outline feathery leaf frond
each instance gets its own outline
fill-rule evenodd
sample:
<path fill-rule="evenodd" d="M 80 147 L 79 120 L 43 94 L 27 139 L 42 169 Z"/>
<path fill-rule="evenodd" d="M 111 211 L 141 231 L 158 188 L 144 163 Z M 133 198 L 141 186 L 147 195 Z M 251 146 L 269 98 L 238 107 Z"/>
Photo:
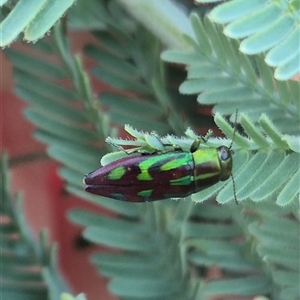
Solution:
<path fill-rule="evenodd" d="M 31 0 L 27 1 L 18 1 L 14 6 L 10 6 L 12 2 L 6 3 L 2 3 L 1 10 L 5 17 L 2 20 L 0 24 L 1 39 L 0 43 L 0 47 L 6 46 L 12 43 L 18 36 L 22 32 L 24 32 L 24 39 L 33 42 L 44 36 L 59 19 L 64 15 L 66 11 L 74 2 L 74 0 L 66 0 L 62 2 L 58 0 L 44 0 L 40 1 Z"/>
<path fill-rule="evenodd" d="M 152 204 L 146 209 L 141 206 L 118 202 L 92 195 L 83 192 L 82 181 L 83 175 L 99 165 L 99 160 L 105 151 L 103 143 L 98 149 L 99 140 L 104 142 L 104 136 L 109 135 L 115 136 L 116 132 L 110 125 L 111 116 L 101 110 L 101 95 L 99 102 L 93 95 L 88 77 L 83 68 L 81 60 L 78 56 L 74 58 L 69 54 L 68 44 L 63 34 L 63 30 L 60 24 L 56 24 L 53 33 L 54 47 L 53 51 L 61 61 L 61 65 L 57 65 L 58 72 L 49 72 L 50 78 L 41 72 L 38 77 L 28 69 L 20 69 L 16 59 L 15 70 L 18 75 L 17 88 L 18 94 L 34 106 L 26 111 L 26 115 L 39 129 L 35 135 L 39 140 L 49 143 L 48 154 L 63 164 L 59 174 L 67 181 L 67 190 L 78 195 L 86 200 L 105 207 L 121 217 L 107 217 L 81 212 L 74 211 L 70 213 L 70 217 L 75 223 L 86 225 L 85 236 L 94 242 L 104 244 L 124 250 L 133 254 L 137 253 L 142 256 L 145 262 L 151 261 L 146 251 L 148 247 L 140 248 L 144 244 L 137 242 L 128 244 L 129 238 L 136 238 L 136 234 L 145 233 L 144 242 L 152 241 L 155 251 L 153 258 L 158 255 L 161 260 L 160 266 L 152 271 L 152 277 L 141 279 L 138 285 L 145 288 L 131 290 L 137 295 L 146 294 L 159 297 L 163 295 L 175 299 L 187 298 L 191 290 L 188 274 L 182 275 L 181 263 L 178 257 L 178 241 L 169 245 L 171 237 L 164 229 L 162 233 L 159 228 L 153 232 L 153 226 L 157 226 L 155 219 L 160 220 L 161 216 L 155 214 L 166 214 L 163 208 L 155 211 Z M 154 77 L 157 71 L 153 63 L 153 58 L 158 62 L 159 57 L 157 51 L 152 52 L 146 48 L 145 39 L 148 35 L 142 36 L 139 43 L 130 54 L 130 62 L 132 66 L 138 65 L 140 70 L 137 74 L 143 85 L 135 85 L 136 76 L 132 76 L 132 84 L 120 86 L 126 90 L 155 99 L 155 94 L 160 99 L 161 111 L 167 113 L 170 100 L 159 78 Z M 127 278 L 122 278 L 116 275 L 119 269 L 106 274 L 112 278 L 110 289 L 117 295 L 125 297 L 129 292 L 123 288 L 129 283 Z M 115 42 L 120 46 L 119 41 L 128 38 L 128 33 L 117 29 L 103 34 L 104 39 L 111 49 Z M 152 128 L 168 132 L 173 121 L 174 131 L 180 131 L 183 122 L 179 122 L 175 114 L 169 120 L 170 124 L 165 125 L 165 130 L 158 125 L 163 122 L 149 120 Z M 112 95 L 104 94 L 107 104 L 116 99 L 111 111 L 117 115 L 118 102 L 123 102 L 123 112 L 129 97 L 118 96 L 114 99 Z M 69 88 L 60 88 L 61 78 L 65 81 L 69 78 Z M 123 253 L 115 254 L 116 259 L 125 261 L 127 256 Z M 166 256 L 161 253 L 161 247 L 166 248 L 166 253 L 176 253 L 175 256 Z M 21 54 L 9 49 L 7 53 L 12 57 Z M 139 277 L 140 271 L 132 269 L 130 275 Z M 114 32 L 119 32 L 121 39 L 114 42 Z M 154 113 L 157 109 L 150 101 L 147 109 L 152 107 Z M 54 86 L 54 94 L 44 91 Z M 45 106 L 36 100 L 40 97 L 44 100 Z M 118 76 L 124 76 L 124 72 L 116 72 L 118 83 Z M 99 229 L 99 223 L 105 224 L 101 233 Z M 45 88 L 41 89 L 34 82 L 38 82 Z M 31 80 L 31 85 L 23 83 Z M 136 124 L 145 123 L 143 119 Z M 140 111 L 145 111 L 143 104 Z M 114 54 L 120 50 L 110 51 Z M 40 57 L 38 52 L 34 57 Z M 170 273 L 174 278 L 169 279 Z M 134 278 L 135 285 L 138 280 Z M 47 61 L 44 56 L 42 61 Z M 125 235 L 126 225 L 128 230 Z M 139 55 L 135 56 L 137 50 Z M 112 68 L 114 72 L 118 69 Z"/>
<path fill-rule="evenodd" d="M 1 181 L 0 190 L 1 200 L 0 198 L 1 228 L 0 244 L 1 250 L 1 264 L 0 268 L 1 274 L 1 298 L 6 299 L 18 299 L 23 298 L 36 300 L 43 299 L 49 299 L 56 300 L 63 291 L 69 291 L 58 272 L 56 258 L 56 245 L 49 245 L 47 232 L 43 229 L 40 233 L 40 240 L 36 241 L 24 215 L 20 193 L 13 195 L 10 189 L 10 174 L 8 170 L 8 161 L 5 153 L 2 153 L 0 163 L 0 175 Z"/>
<path fill-rule="evenodd" d="M 286 0 L 279 2 L 267 0 L 261 1 L 233 0 L 222 4 L 212 10 L 209 16 L 212 21 L 222 24 L 227 24 L 223 31 L 229 38 L 244 39 L 240 45 L 240 50 L 246 54 L 256 54 L 268 51 L 265 60 L 268 65 L 276 68 L 274 77 L 278 80 L 287 80 L 300 71 L 299 63 L 299 36 L 300 32 L 299 17 L 299 2 Z M 196 0 L 198 2 L 208 2 L 205 0 Z"/>
<path fill-rule="evenodd" d="M 131 125 L 148 130 L 153 130 L 165 133 L 172 131 L 180 133 L 184 130 L 182 125 L 185 122 L 180 114 L 173 109 L 173 100 L 170 95 L 169 90 L 164 86 L 163 67 L 160 61 L 159 56 L 160 47 L 156 38 L 142 28 L 137 27 L 133 36 L 129 36 L 127 31 L 123 32 L 118 28 L 111 28 L 110 30 L 102 32 L 95 32 L 94 35 L 100 43 L 100 47 L 93 45 L 89 45 L 85 47 L 85 51 L 86 55 L 93 59 L 97 65 L 92 71 L 97 80 L 104 82 L 118 90 L 118 93 L 104 92 L 99 95 L 99 102 L 104 106 L 108 108 L 107 113 L 117 124 L 124 125 L 130 118 Z M 119 48 L 127 49 L 125 54 L 119 55 Z M 143 38 L 135 39 L 136 35 Z M 126 93 L 130 92 L 130 99 Z"/>
<path fill-rule="evenodd" d="M 217 26 L 213 25 L 206 17 L 203 22 L 194 14 L 192 14 L 191 20 L 198 43 L 190 40 L 191 45 L 195 48 L 193 52 L 181 52 L 173 50 L 166 51 L 161 55 L 164 60 L 177 63 L 186 64 L 188 73 L 187 79 L 180 87 L 180 92 L 186 94 L 199 94 L 198 98 L 198 102 L 202 104 L 210 105 L 214 104 L 214 111 L 223 114 L 232 114 L 236 109 L 247 114 L 251 121 L 255 121 L 260 117 L 262 109 L 277 126 L 282 133 L 293 134 L 299 134 L 299 127 L 293 124 L 299 124 L 300 119 L 299 100 L 299 83 L 292 81 L 280 82 L 272 79 L 270 67 L 265 64 L 259 55 L 255 57 L 255 62 L 251 61 L 245 54 L 239 52 L 237 42 L 227 38 L 221 34 Z"/>

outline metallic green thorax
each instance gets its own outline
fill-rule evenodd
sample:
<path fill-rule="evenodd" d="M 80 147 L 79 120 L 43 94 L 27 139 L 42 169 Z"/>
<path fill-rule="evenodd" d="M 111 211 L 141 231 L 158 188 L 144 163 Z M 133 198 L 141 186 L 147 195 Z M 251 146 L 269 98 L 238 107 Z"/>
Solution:
<path fill-rule="evenodd" d="M 217 148 L 206 148 L 200 149 L 196 151 L 192 154 L 194 161 L 194 169 L 195 179 L 196 191 L 201 190 L 206 183 L 208 187 L 209 186 L 217 182 L 226 180 L 230 177 L 232 168 L 232 159 L 230 151 L 227 147 L 223 146 Z"/>
<path fill-rule="evenodd" d="M 219 174 L 221 170 L 220 162 L 216 148 L 206 148 L 196 151 L 192 154 L 193 156 L 195 168 L 195 179 L 196 181 L 207 178 L 213 177 Z M 205 167 L 205 171 L 200 170 L 198 169 Z M 208 172 L 207 172 L 206 168 L 210 168 L 212 169 Z"/>

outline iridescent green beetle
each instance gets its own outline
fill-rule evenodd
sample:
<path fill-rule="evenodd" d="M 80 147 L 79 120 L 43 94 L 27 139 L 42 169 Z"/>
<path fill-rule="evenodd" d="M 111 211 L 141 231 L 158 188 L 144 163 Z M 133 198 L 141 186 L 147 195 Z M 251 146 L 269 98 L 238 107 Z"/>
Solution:
<path fill-rule="evenodd" d="M 200 143 L 200 139 L 196 139 L 189 152 L 175 147 L 174 151 L 165 153 L 144 154 L 137 156 L 128 156 L 112 162 L 86 175 L 84 181 L 87 186 L 85 191 L 95 194 L 119 200 L 131 202 L 143 202 L 161 200 L 169 198 L 178 198 L 185 197 L 202 190 L 220 181 L 225 181 L 231 176 L 232 168 L 232 158 L 230 148 L 223 146 L 216 148 L 210 147 L 198 149 Z"/>

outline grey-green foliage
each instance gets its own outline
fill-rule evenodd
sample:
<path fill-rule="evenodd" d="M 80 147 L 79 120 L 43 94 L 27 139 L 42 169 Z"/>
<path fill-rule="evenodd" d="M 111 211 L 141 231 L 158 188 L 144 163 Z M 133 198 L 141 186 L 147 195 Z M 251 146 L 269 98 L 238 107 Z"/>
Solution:
<path fill-rule="evenodd" d="M 224 270 L 231 271 L 237 275 L 237 270 L 244 270 L 245 275 L 234 278 L 211 282 L 201 291 L 199 295 L 234 294 L 238 291 L 239 294 L 250 295 L 255 289 L 259 295 L 268 295 L 272 299 L 297 299 L 299 296 L 299 287 L 297 283 L 299 280 L 299 269 L 298 265 L 299 255 L 299 246 L 295 239 L 296 233 L 298 230 L 298 220 L 293 218 L 290 211 L 285 211 L 285 215 L 282 210 L 269 203 L 269 205 L 262 205 L 260 209 L 248 208 L 247 212 L 239 211 L 240 221 L 241 227 L 247 228 L 244 236 L 248 239 L 246 243 L 236 244 L 231 242 L 222 244 L 217 242 L 210 244 L 208 240 L 204 239 L 197 240 L 198 249 L 191 256 L 191 260 L 202 265 L 217 263 L 222 266 Z M 289 232 L 286 239 L 278 237 L 282 235 L 285 236 L 285 232 Z M 256 273 L 259 270 L 268 270 L 268 273 Z M 252 264 L 246 263 L 244 257 L 248 257 Z M 254 265 L 256 272 L 250 272 Z M 241 253 L 243 258 L 240 260 Z"/>
<path fill-rule="evenodd" d="M 0 28 L 1 36 L 0 47 L 6 46 L 13 42 L 18 37 L 20 33 L 24 32 L 24 39 L 28 41 L 35 41 L 44 36 L 51 28 L 55 23 L 66 11 L 74 2 L 76 0 L 67 0 L 63 1 L 57 0 L 42 0 L 38 1 L 34 0 L 28 0 L 24 1 L 20 0 L 14 5 L 12 1 L 1 1 L 1 19 Z"/>
<path fill-rule="evenodd" d="M 223 36 L 220 29 L 206 20 L 204 28 L 197 17 L 192 16 L 192 24 L 199 43 L 187 38 L 195 52 L 174 52 L 162 55 L 170 60 L 188 64 L 188 81 L 181 86 L 181 91 L 192 94 L 201 92 L 200 101 L 215 105 L 215 121 L 228 138 L 224 139 L 210 139 L 205 146 L 231 145 L 234 128 L 221 116 L 235 113 L 239 109 L 239 122 L 246 136 L 236 133 L 234 139 L 233 175 L 236 182 L 236 195 L 241 204 L 237 205 L 232 201 L 234 192 L 230 180 L 180 201 L 162 201 L 155 203 L 127 203 L 88 194 L 83 191 L 82 179 L 84 174 L 99 167 L 99 161 L 109 148 L 105 148 L 104 141 L 108 134 L 115 145 L 124 141 L 113 138 L 118 134 L 111 122 L 121 125 L 127 123 L 144 130 L 155 130 L 163 136 L 168 132 L 180 136 L 192 121 L 202 122 L 191 105 L 194 100 L 181 97 L 173 92 L 159 56 L 161 49 L 158 40 L 126 14 L 114 1 L 88 1 L 88 7 L 81 4 L 83 19 L 87 18 L 91 7 L 102 8 L 92 12 L 101 16 L 97 25 L 97 18 L 92 18 L 91 28 L 103 28 L 92 33 L 99 44 L 87 45 L 84 53 L 94 60 L 96 66 L 90 74 L 85 71 L 80 57 L 71 54 L 63 28 L 59 22 L 54 28 L 50 40 L 42 40 L 33 46 L 37 51 L 54 56 L 61 63 L 47 63 L 47 56 L 29 55 L 9 49 L 5 52 L 13 63 L 17 94 L 32 106 L 25 111 L 25 116 L 38 127 L 35 137 L 48 144 L 48 154 L 61 163 L 60 174 L 66 181 L 67 190 L 83 199 L 110 210 L 110 216 L 89 211 L 73 210 L 68 215 L 72 221 L 85 227 L 84 236 L 94 243 L 116 248 L 117 253 L 103 252 L 94 254 L 92 260 L 99 272 L 110 278 L 109 289 L 122 300 L 137 299 L 159 300 L 164 299 L 206 299 L 210 296 L 234 295 L 238 297 L 264 295 L 274 299 L 296 299 L 299 293 L 297 282 L 299 277 L 297 231 L 299 227 L 299 192 L 297 164 L 299 160 L 299 130 L 296 125 L 299 119 L 298 84 L 292 82 L 274 83 L 270 69 L 256 56 L 257 65 L 246 56 L 237 51 L 237 43 Z M 124 144 L 161 150 L 156 134 L 141 133 L 126 127 L 138 140 Z M 117 89 L 118 93 L 102 93 L 95 97 L 89 81 L 93 76 Z M 171 135 L 161 138 L 188 151 L 190 144 L 197 136 L 192 130 L 187 130 L 187 139 L 180 139 Z M 223 278 L 207 281 L 205 272 L 215 265 L 227 275 Z M 118 153 L 102 158 L 103 165 L 115 158 Z M 214 197 L 224 206 L 216 205 L 215 201 L 203 201 Z M 61 79 L 69 81 L 68 89 L 61 85 Z M 184 108 L 186 117 L 182 118 L 180 111 Z"/>
<path fill-rule="evenodd" d="M 90 196 L 82 191 L 82 179 L 83 175 L 99 165 L 98 161 L 102 155 L 100 150 L 93 145 L 107 134 L 115 134 L 108 124 L 108 117 L 113 118 L 113 112 L 117 113 L 117 108 L 111 107 L 112 114 L 105 114 L 98 110 L 99 106 L 91 91 L 89 79 L 83 69 L 79 57 L 71 58 L 62 27 L 58 23 L 53 32 L 53 38 L 56 48 L 56 52 L 60 58 L 64 68 L 57 64 L 42 63 L 46 60 L 25 57 L 25 61 L 38 61 L 39 68 L 29 68 L 18 62 L 23 53 L 10 49 L 6 49 L 6 54 L 14 64 L 14 72 L 17 94 L 33 106 L 25 111 L 25 116 L 39 128 L 35 135 L 39 139 L 49 144 L 48 154 L 63 164 L 59 174 L 68 182 L 68 190 L 77 194 L 89 201 L 100 204 L 117 213 L 124 218 L 146 219 L 136 224 L 138 232 L 147 230 L 148 234 L 144 238 L 146 243 L 157 240 L 151 259 L 146 255 L 141 258 L 147 262 L 152 262 L 161 251 L 161 247 L 169 247 L 170 235 L 166 232 L 153 231 L 153 225 L 158 226 L 153 218 L 155 214 L 153 206 L 149 205 L 146 215 L 144 207 L 134 205 L 130 207 L 124 203 L 120 203 L 99 197 Z M 118 280 L 112 281 L 111 290 L 116 294 L 124 297 L 131 291 L 139 294 L 142 299 L 146 292 L 156 298 L 160 295 L 174 295 L 174 299 L 181 299 L 186 297 L 190 283 L 186 280 L 186 276 L 177 272 L 181 264 L 176 251 L 178 240 L 161 258 L 161 267 L 153 263 L 154 269 L 150 278 L 141 278 L 140 290 L 136 289 L 128 289 L 128 279 L 120 278 L 119 269 L 109 275 L 114 278 L 118 276 Z M 157 95 L 156 101 L 161 103 L 162 118 L 167 111 L 168 98 L 164 91 L 163 85 L 153 75 L 156 71 L 159 54 L 158 49 L 151 53 L 145 43 L 145 37 L 151 37 L 145 30 L 136 26 L 137 30 L 141 36 L 135 48 L 130 42 L 126 44 L 132 47 L 130 55 L 135 61 L 131 58 L 132 66 L 138 65 L 140 69 L 140 83 L 136 85 L 136 78 L 117 77 L 121 72 L 115 72 L 108 82 L 117 88 L 129 90 L 141 97 L 145 94 L 153 99 Z M 129 220 L 121 222 L 118 218 L 98 217 L 97 222 L 93 227 L 86 230 L 86 236 L 93 241 L 125 249 L 132 247 L 135 251 L 134 244 L 130 239 L 137 232 L 133 231 L 131 235 L 126 236 L 125 232 L 126 228 L 124 224 L 136 225 Z M 106 32 L 97 34 L 106 37 L 107 45 L 112 45 L 113 38 L 121 25 L 112 28 Z M 167 128 L 182 126 L 182 122 L 176 122 L 172 121 L 173 116 L 162 129 L 154 122 L 152 126 L 162 132 L 171 131 Z M 42 41 L 42 45 L 35 45 L 36 49 L 52 55 L 55 53 L 51 47 L 51 43 Z M 61 87 L 58 80 L 69 78 L 74 90 Z M 75 210 L 71 215 L 77 223 L 83 223 L 84 212 L 79 212 L 79 221 Z M 130 38 L 125 27 L 120 35 L 123 39 Z M 170 265 L 168 269 L 158 277 L 165 265 Z M 86 130 L 91 122 L 96 130 Z M 172 280 L 168 277 L 171 273 L 179 280 Z M 119 44 L 115 44 L 114 52 L 119 51 Z M 130 100 L 123 97 L 122 101 L 127 101 L 130 106 Z M 84 109 L 78 109 L 79 100 Z M 120 256 L 121 260 L 126 260 L 128 256 Z M 105 226 L 98 227 L 103 219 Z M 147 116 L 137 124 L 143 124 Z M 124 232 L 119 232 L 119 223 Z M 89 215 L 88 221 L 92 222 L 93 218 Z M 178 284 L 181 278 L 185 279 L 182 283 Z M 85 50 L 90 54 L 91 47 Z M 96 77 L 101 74 L 95 70 Z M 100 95 L 104 98 L 108 100 L 108 96 Z M 162 218 L 159 211 L 158 219 Z M 119 61 L 125 61 L 122 56 Z M 170 256 L 166 253 L 176 253 Z M 136 247 L 143 245 L 139 242 Z M 155 46 L 157 42 L 152 38 Z M 150 117 L 148 122 L 153 122 Z M 131 255 L 136 256 L 134 251 Z M 99 231 L 102 227 L 103 232 Z M 136 107 L 138 109 L 138 101 Z"/>
<path fill-rule="evenodd" d="M 107 31 L 97 31 L 93 32 L 95 38 L 99 41 L 100 45 L 87 45 L 85 48 L 85 54 L 89 57 L 94 60 L 97 65 L 93 68 L 92 73 L 96 78 L 106 83 L 114 88 L 114 92 L 106 92 L 100 93 L 99 97 L 100 103 L 108 108 L 107 115 L 118 124 L 123 126 L 129 119 L 132 126 L 138 127 L 149 131 L 154 130 L 160 133 L 174 132 L 178 134 L 184 131 L 185 127 L 194 122 L 199 115 L 195 111 L 194 105 L 192 101 L 185 103 L 181 101 L 180 97 L 168 83 L 164 82 L 165 70 L 160 59 L 161 45 L 157 38 L 138 24 L 132 25 L 124 16 L 124 20 L 119 20 L 109 27 Z M 175 109 L 176 107 L 189 113 L 185 117 Z M 205 123 L 205 119 L 201 122 Z"/>
<path fill-rule="evenodd" d="M 287 80 L 300 71 L 299 58 L 299 43 L 300 27 L 299 23 L 300 19 L 300 5 L 298 0 L 289 1 L 287 0 L 283 1 L 261 0 L 256 1 L 240 0 L 234 0 L 220 5 L 213 9 L 209 15 L 212 21 L 222 24 L 227 24 L 224 30 L 224 34 L 235 39 L 243 39 L 240 45 L 240 51 L 247 54 L 257 54 L 263 52 L 267 52 L 265 60 L 269 66 L 276 67 L 275 74 L 275 78 L 279 80 Z M 208 2 L 205 0 L 196 0 L 198 2 Z"/>
<path fill-rule="evenodd" d="M 88 298 L 84 295 L 86 294 L 79 294 L 75 297 L 70 294 L 65 293 L 61 295 L 60 300 L 88 300 Z"/>
<path fill-rule="evenodd" d="M 193 50 L 189 52 L 170 50 L 163 53 L 162 58 L 168 61 L 185 64 L 187 67 L 188 75 L 186 80 L 180 87 L 180 92 L 186 94 L 199 94 L 198 99 L 198 103 L 205 104 L 214 105 L 214 111 L 223 114 L 233 114 L 236 109 L 247 114 L 252 121 L 256 121 L 262 112 L 266 113 L 282 133 L 299 135 L 300 108 L 299 93 L 299 83 L 290 80 L 281 82 L 273 79 L 271 69 L 265 64 L 260 56 L 254 56 L 255 60 L 250 60 L 248 56 L 238 51 L 238 43 L 234 40 L 226 38 L 222 33 L 220 27 L 216 26 L 206 17 L 203 22 L 193 13 L 191 20 L 197 40 L 197 42 L 189 38 Z"/>
<path fill-rule="evenodd" d="M 0 164 L 0 175 L 1 179 L 0 192 L 1 233 L 0 237 L 1 257 L 0 273 L 1 287 L 1 298 L 6 300 L 13 299 L 43 300 L 46 299 L 57 300 L 63 291 L 68 291 L 68 289 L 59 273 L 56 264 L 56 249 L 55 245 L 48 245 L 47 233 L 44 229 L 40 234 L 40 240 L 36 241 L 24 215 L 20 193 L 13 195 L 10 189 L 10 174 L 8 170 L 6 154 L 2 153 Z"/>

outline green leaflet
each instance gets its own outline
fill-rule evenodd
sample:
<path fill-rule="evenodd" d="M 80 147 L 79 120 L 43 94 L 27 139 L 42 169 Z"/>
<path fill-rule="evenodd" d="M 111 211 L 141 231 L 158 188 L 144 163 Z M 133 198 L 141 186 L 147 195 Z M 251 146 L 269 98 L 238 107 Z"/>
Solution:
<path fill-rule="evenodd" d="M 279 80 L 287 80 L 299 72 L 299 64 L 295 65 L 296 60 L 293 59 L 299 56 L 298 38 L 299 34 L 299 2 L 295 1 L 290 1 L 274 2 L 265 0 L 263 1 L 255 0 L 250 2 L 246 0 L 234 0 L 226 3 L 222 3 L 212 10 L 209 17 L 215 22 L 223 24 L 227 24 L 224 29 L 224 33 L 229 37 L 237 39 L 245 38 L 241 43 L 240 50 L 245 53 L 250 54 L 257 54 L 263 51 L 267 52 L 266 61 L 270 66 L 276 66 L 275 74 L 275 78 Z M 205 2 L 207 1 L 196 0 L 199 2 Z"/>

